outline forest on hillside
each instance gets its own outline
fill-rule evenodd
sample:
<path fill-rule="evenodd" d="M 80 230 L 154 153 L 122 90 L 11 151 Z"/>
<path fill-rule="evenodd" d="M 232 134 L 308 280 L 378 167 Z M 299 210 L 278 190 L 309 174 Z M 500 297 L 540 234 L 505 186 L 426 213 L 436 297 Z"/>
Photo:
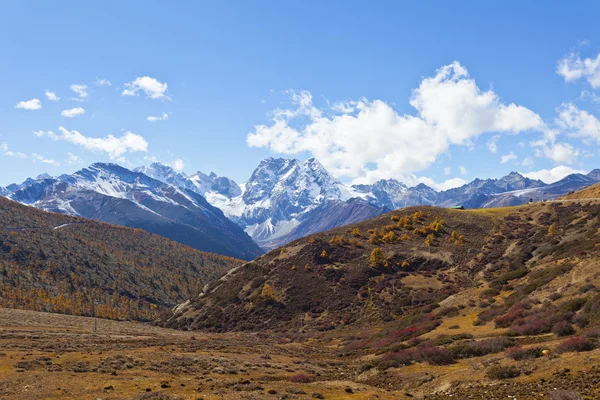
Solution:
<path fill-rule="evenodd" d="M 199 292 L 202 286 L 242 262 L 233 258 L 200 251 L 139 229 L 132 229 L 54 213 L 44 212 L 0 197 L 0 307 L 5 307 L 79 315 L 96 315 L 107 318 L 120 319 L 151 320 L 163 311 Z"/>

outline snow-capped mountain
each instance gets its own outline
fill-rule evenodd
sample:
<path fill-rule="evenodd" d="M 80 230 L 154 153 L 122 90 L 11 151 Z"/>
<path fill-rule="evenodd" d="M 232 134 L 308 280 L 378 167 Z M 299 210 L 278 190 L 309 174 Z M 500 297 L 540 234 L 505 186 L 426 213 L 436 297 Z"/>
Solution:
<path fill-rule="evenodd" d="M 246 259 L 252 259 L 261 254 L 261 250 L 242 229 L 225 217 L 221 211 L 207 202 L 205 198 L 195 192 L 180 186 L 159 181 L 139 172 L 132 171 L 115 164 L 95 163 L 70 175 L 62 175 L 57 178 L 41 176 L 36 179 L 29 179 L 20 185 L 10 185 L 2 191 L 10 199 L 45 210 L 79 216 L 131 227 L 141 228 L 204 251 L 209 251 Z"/>
<path fill-rule="evenodd" d="M 348 210 L 347 200 L 355 196 L 353 191 L 331 176 L 321 164 L 314 158 L 304 161 L 293 159 L 269 158 L 262 161 L 245 184 L 237 185 L 233 180 L 213 174 L 207 175 L 200 172 L 190 176 L 176 172 L 170 167 L 155 163 L 148 167 L 141 167 L 137 169 L 157 179 L 190 189 L 206 197 L 209 202 L 223 211 L 228 217 L 239 225 L 262 247 L 271 248 L 311 233 L 314 226 L 323 226 L 323 230 L 332 227 L 325 221 L 312 221 L 311 216 L 319 214 L 318 209 L 322 207 L 330 210 L 337 207 L 345 210 L 346 218 L 335 217 L 336 226 L 357 221 L 359 214 L 364 219 L 378 215 L 387 210 L 379 205 L 374 205 L 366 201 L 350 203 L 350 206 L 361 210 L 354 213 Z M 324 217 L 321 213 L 319 219 Z"/>
<path fill-rule="evenodd" d="M 515 171 L 499 179 L 477 179 L 460 187 L 438 192 L 425 184 L 409 187 L 394 179 L 381 180 L 372 184 L 347 186 L 336 179 L 314 158 L 304 161 L 293 159 L 267 158 L 254 170 L 247 182 L 239 185 L 229 178 L 200 172 L 190 175 L 178 172 L 168 166 L 158 163 L 131 171 L 113 164 L 96 164 L 70 175 L 53 178 L 45 175 L 0 189 L 0 195 L 47 210 L 94 218 L 123 225 L 141 227 L 198 248 L 212 240 L 225 245 L 226 250 L 210 250 L 245 258 L 258 254 L 258 247 L 248 241 L 248 235 L 263 248 L 272 248 L 312 233 L 374 217 L 392 209 L 418 205 L 426 205 L 446 207 L 460 205 L 470 208 L 509 206 L 558 197 L 600 181 L 600 170 L 595 170 L 586 175 L 572 174 L 557 182 L 550 184 L 527 178 Z M 191 239 L 181 232 L 191 228 L 202 231 L 203 240 Z M 181 224 L 171 230 L 170 223 Z M 109 203 L 115 210 L 106 208 Z M 219 248 L 215 243 L 210 248 Z"/>
<path fill-rule="evenodd" d="M 206 175 L 200 172 L 190 176 L 175 171 L 171 168 L 157 163 L 137 169 L 157 179 L 190 189 L 206 197 L 209 203 L 221 209 L 225 215 L 241 227 L 263 248 L 272 248 L 308 234 L 373 217 L 392 209 L 418 205 L 443 206 L 463 205 L 468 208 L 492 207 L 523 204 L 532 199 L 538 200 L 554 198 L 596 182 L 600 173 L 592 171 L 588 176 L 571 175 L 558 182 L 548 185 L 541 181 L 528 178 L 514 171 L 499 179 L 477 179 L 460 187 L 439 192 L 424 184 L 410 187 L 394 179 L 381 180 L 372 184 L 346 186 L 336 179 L 314 158 L 304 161 L 294 159 L 268 158 L 260 163 L 246 183 L 239 185 L 227 178 L 217 176 L 213 173 Z M 219 180 L 225 183 L 224 188 L 215 183 Z"/>

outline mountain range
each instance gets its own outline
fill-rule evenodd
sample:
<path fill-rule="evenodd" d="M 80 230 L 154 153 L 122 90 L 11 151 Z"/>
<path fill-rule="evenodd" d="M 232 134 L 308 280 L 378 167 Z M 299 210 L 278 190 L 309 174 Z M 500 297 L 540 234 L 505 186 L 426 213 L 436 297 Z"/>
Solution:
<path fill-rule="evenodd" d="M 194 191 L 181 187 L 164 183 L 139 172 L 132 171 L 115 164 L 95 163 L 70 175 L 63 175 L 53 178 L 43 174 L 35 179 L 29 179 L 19 185 L 12 185 L 0 190 L 6 196 L 12 200 L 44 210 L 93 219 L 114 224 L 143 229 L 163 236 L 203 251 L 212 252 L 244 259 L 252 259 L 263 252 L 242 229 L 225 217 L 221 211 L 208 203 L 205 198 Z"/>
<path fill-rule="evenodd" d="M 226 177 L 199 172 L 189 175 L 157 162 L 131 170 L 115 164 L 96 163 L 73 174 L 54 177 L 44 174 L 19 184 L 12 184 L 0 189 L 0 194 L 18 202 L 47 210 L 148 230 L 204 251 L 214 252 L 249 260 L 261 254 L 264 249 L 271 249 L 307 235 L 372 218 L 398 208 L 420 205 L 447 207 L 461 205 L 467 208 L 488 208 L 523 204 L 530 201 L 553 199 L 600 181 L 600 170 L 593 170 L 588 175 L 572 174 L 550 185 L 514 172 L 499 179 L 477 179 L 460 187 L 439 192 L 422 183 L 411 188 L 395 179 L 381 180 L 369 185 L 346 185 L 334 177 L 314 158 L 303 161 L 295 159 L 267 158 L 258 165 L 247 182 L 240 184 Z"/>

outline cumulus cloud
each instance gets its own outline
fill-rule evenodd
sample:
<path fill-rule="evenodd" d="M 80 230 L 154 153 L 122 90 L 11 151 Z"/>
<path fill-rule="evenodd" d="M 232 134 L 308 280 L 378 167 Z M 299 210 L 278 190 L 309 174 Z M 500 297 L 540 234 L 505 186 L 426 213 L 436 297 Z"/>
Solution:
<path fill-rule="evenodd" d="M 147 119 L 149 122 L 153 122 L 166 120 L 170 117 L 169 116 L 167 113 L 163 112 L 161 116 L 148 116 Z"/>
<path fill-rule="evenodd" d="M 4 156 L 20 158 L 27 158 L 27 155 L 23 153 L 19 152 L 14 152 L 9 150 L 8 144 L 5 142 L 0 144 L 0 150 Z"/>
<path fill-rule="evenodd" d="M 600 144 L 600 120 L 585 110 L 580 110 L 575 104 L 567 103 L 558 108 L 558 114 L 557 123 L 572 136 L 594 141 Z"/>
<path fill-rule="evenodd" d="M 70 118 L 73 118 L 77 116 L 85 114 L 85 110 L 81 107 L 77 107 L 75 108 L 62 110 L 61 115 L 64 117 Z"/>
<path fill-rule="evenodd" d="M 544 169 L 537 171 L 525 173 L 522 173 L 523 176 L 533 179 L 538 179 L 546 183 L 553 183 L 558 181 L 571 174 L 577 173 L 580 174 L 585 174 L 585 171 L 575 169 L 571 167 L 562 165 L 553 168 L 549 170 L 548 169 Z"/>
<path fill-rule="evenodd" d="M 41 102 L 39 99 L 35 98 L 27 101 L 21 101 L 14 107 L 18 109 L 31 110 L 38 110 L 42 108 Z"/>
<path fill-rule="evenodd" d="M 500 138 L 500 135 L 495 135 L 487 142 L 487 146 L 490 152 L 495 153 L 497 152 L 497 143 Z"/>
<path fill-rule="evenodd" d="M 308 152 L 321 161 L 328 170 L 337 177 L 349 177 L 356 183 L 370 182 L 389 177 L 403 178 L 410 174 L 427 168 L 452 145 L 470 145 L 475 138 L 482 134 L 490 132 L 518 133 L 524 131 L 541 129 L 544 125 L 540 116 L 523 106 L 502 103 L 497 94 L 490 90 L 482 92 L 463 66 L 455 62 L 439 69 L 434 76 L 423 79 L 418 88 L 413 91 L 410 103 L 416 110 L 416 115 L 400 115 L 388 104 L 383 101 L 362 99 L 323 109 L 316 108 L 309 92 L 291 92 L 293 107 L 286 109 L 276 109 L 270 114 L 271 120 L 268 125 L 258 125 L 247 137 L 247 144 L 252 147 L 266 148 L 275 153 L 290 154 Z"/>
<path fill-rule="evenodd" d="M 70 89 L 77 94 L 78 98 L 73 98 L 73 100 L 82 101 L 86 100 L 88 98 L 87 85 L 83 84 L 72 84 L 71 86 L 70 84 Z"/>
<path fill-rule="evenodd" d="M 179 172 L 183 171 L 184 167 L 184 161 L 180 159 L 175 159 L 171 164 L 171 165 L 173 169 Z"/>
<path fill-rule="evenodd" d="M 525 157 L 521 163 L 522 166 L 527 167 L 531 167 L 534 165 L 534 161 L 532 157 Z"/>
<path fill-rule="evenodd" d="M 155 99 L 168 99 L 166 92 L 168 87 L 167 83 L 162 83 L 156 79 L 146 76 L 142 77 L 137 77 L 134 81 L 124 84 L 125 88 L 122 92 L 122 96 L 134 96 L 138 95 L 140 91 L 145 93 L 148 98 Z"/>
<path fill-rule="evenodd" d="M 546 157 L 558 164 L 574 164 L 580 155 L 580 151 L 570 144 L 561 142 L 547 144 L 543 142 L 535 144 L 538 148 L 534 152 L 537 157 Z"/>
<path fill-rule="evenodd" d="M 450 167 L 446 167 L 445 169 L 444 167 L 444 175 L 447 176 L 451 174 L 451 169 Z"/>
<path fill-rule="evenodd" d="M 422 183 L 438 191 L 442 191 L 451 189 L 462 186 L 468 183 L 467 181 L 461 178 L 452 178 L 444 181 L 440 183 L 437 183 L 432 179 L 428 177 L 420 177 L 416 179 L 417 183 Z"/>
<path fill-rule="evenodd" d="M 67 154 L 67 158 L 65 162 L 70 165 L 77 164 L 81 164 L 82 162 L 82 160 L 78 156 L 68 152 Z"/>
<path fill-rule="evenodd" d="M 51 131 L 37 131 L 32 133 L 39 137 L 48 137 L 56 141 L 66 141 L 80 146 L 88 150 L 98 152 L 106 152 L 112 160 L 118 158 L 123 154 L 129 152 L 147 152 L 148 142 L 140 135 L 127 131 L 120 137 L 116 137 L 111 135 L 101 138 L 88 137 L 75 130 L 70 131 L 61 126 L 58 134 Z"/>
<path fill-rule="evenodd" d="M 45 92 L 45 96 L 51 101 L 58 101 L 61 99 L 55 94 L 57 93 L 47 90 Z"/>
<path fill-rule="evenodd" d="M 462 166 L 459 166 L 459 170 L 462 175 L 466 175 L 467 174 L 467 170 L 464 166 L 460 165 Z"/>
<path fill-rule="evenodd" d="M 36 153 L 32 153 L 32 155 L 31 156 L 34 161 L 38 161 L 44 163 L 54 166 L 59 166 L 60 164 L 56 161 L 52 159 L 48 159 Z"/>
<path fill-rule="evenodd" d="M 95 85 L 98 86 L 111 86 L 111 82 L 109 80 L 103 79 L 99 79 L 97 78 L 95 82 Z"/>
<path fill-rule="evenodd" d="M 501 160 L 500 163 L 503 164 L 504 164 L 517 159 L 517 156 L 513 153 L 515 152 L 509 152 L 511 153 L 501 156 Z"/>
<path fill-rule="evenodd" d="M 566 82 L 570 82 L 578 80 L 582 78 L 586 79 L 589 84 L 595 89 L 600 88 L 600 53 L 594 58 L 587 58 L 581 59 L 580 55 L 576 53 L 571 53 L 558 61 L 556 71 L 560 75 L 564 78 Z"/>

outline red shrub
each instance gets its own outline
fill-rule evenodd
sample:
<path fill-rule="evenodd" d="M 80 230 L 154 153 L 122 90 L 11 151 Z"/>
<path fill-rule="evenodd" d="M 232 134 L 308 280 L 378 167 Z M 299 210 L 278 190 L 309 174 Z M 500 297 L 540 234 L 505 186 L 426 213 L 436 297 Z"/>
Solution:
<path fill-rule="evenodd" d="M 297 383 L 308 383 L 312 382 L 312 378 L 309 376 L 305 374 L 300 373 L 290 377 L 290 382 Z"/>
<path fill-rule="evenodd" d="M 578 352 L 591 351 L 596 347 L 594 342 L 590 339 L 583 337 L 577 336 L 565 340 L 557 346 L 557 350 L 559 353 L 568 352 Z"/>
<path fill-rule="evenodd" d="M 566 321 L 560 321 L 553 325 L 551 332 L 557 335 L 558 336 L 567 336 L 572 334 L 576 332 L 575 331 L 570 323 Z"/>
<path fill-rule="evenodd" d="M 524 349 L 520 347 L 511 347 L 505 351 L 507 356 L 517 361 L 528 359 L 538 358 L 543 356 L 543 349 L 538 347 Z"/>
<path fill-rule="evenodd" d="M 415 349 L 415 355 L 417 359 L 421 361 L 426 362 L 432 365 L 446 365 L 454 363 L 453 355 L 445 348 L 435 346 L 437 347 L 424 347 Z"/>

